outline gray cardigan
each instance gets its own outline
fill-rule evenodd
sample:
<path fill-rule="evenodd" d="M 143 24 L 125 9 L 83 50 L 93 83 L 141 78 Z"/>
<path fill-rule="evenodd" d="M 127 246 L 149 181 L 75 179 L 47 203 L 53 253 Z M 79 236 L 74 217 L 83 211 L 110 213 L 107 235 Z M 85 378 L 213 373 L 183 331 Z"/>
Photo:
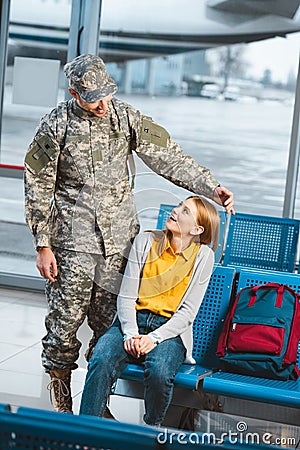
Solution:
<path fill-rule="evenodd" d="M 214 261 L 214 252 L 206 245 L 201 244 L 197 255 L 192 274 L 186 291 L 177 309 L 171 318 L 163 325 L 154 331 L 148 334 L 153 342 L 159 343 L 167 339 L 180 336 L 187 351 L 185 363 L 194 364 L 196 360 L 192 359 L 193 335 L 192 325 L 202 301 L 212 273 Z M 150 231 L 141 233 L 135 239 L 129 257 L 117 301 L 117 314 L 120 321 L 125 340 L 139 334 L 136 317 L 136 309 L 135 309 L 140 283 L 141 272 L 152 244 L 155 235 Z"/>

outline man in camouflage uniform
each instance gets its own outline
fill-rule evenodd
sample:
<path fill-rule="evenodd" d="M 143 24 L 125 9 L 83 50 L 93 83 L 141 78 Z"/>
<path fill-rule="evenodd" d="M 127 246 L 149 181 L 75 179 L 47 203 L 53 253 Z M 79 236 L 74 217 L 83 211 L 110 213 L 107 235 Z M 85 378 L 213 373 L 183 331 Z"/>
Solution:
<path fill-rule="evenodd" d="M 69 83 L 72 100 L 61 103 L 42 119 L 25 158 L 25 193 L 27 222 L 32 232 L 37 253 L 37 266 L 42 276 L 47 279 L 46 291 L 49 307 L 46 323 L 47 334 L 43 339 L 42 362 L 51 379 L 51 384 L 54 389 L 54 406 L 57 411 L 72 412 L 72 400 L 70 387 L 71 371 L 77 367 L 76 362 L 81 344 L 75 336 L 86 316 L 94 335 L 90 343 L 90 350 L 111 323 L 116 311 L 116 298 L 126 258 L 128 244 L 139 231 L 131 183 L 129 179 L 128 161 L 133 151 L 155 172 L 176 184 L 197 194 L 202 194 L 224 206 L 228 212 L 233 210 L 233 194 L 225 188 L 220 186 L 207 169 L 182 152 L 181 147 L 172 140 L 166 130 L 131 106 L 112 97 L 117 89 L 115 82 L 110 78 L 101 59 L 92 55 L 81 55 L 66 65 L 64 71 Z"/>

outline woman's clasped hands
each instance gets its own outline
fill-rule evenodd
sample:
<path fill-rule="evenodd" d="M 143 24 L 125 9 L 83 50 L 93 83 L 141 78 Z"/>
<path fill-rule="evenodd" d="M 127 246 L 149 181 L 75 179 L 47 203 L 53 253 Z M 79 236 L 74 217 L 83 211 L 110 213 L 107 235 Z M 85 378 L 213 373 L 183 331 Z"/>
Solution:
<path fill-rule="evenodd" d="M 137 335 L 125 341 L 124 342 L 124 348 L 127 353 L 136 358 L 138 358 L 148 353 L 155 348 L 156 344 L 152 341 L 150 337 L 146 335 Z"/>

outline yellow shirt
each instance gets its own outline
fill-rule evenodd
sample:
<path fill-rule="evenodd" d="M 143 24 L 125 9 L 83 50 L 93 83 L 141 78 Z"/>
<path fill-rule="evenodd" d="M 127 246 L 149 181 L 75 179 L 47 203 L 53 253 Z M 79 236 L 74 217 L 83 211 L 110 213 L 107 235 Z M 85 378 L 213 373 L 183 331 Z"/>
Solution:
<path fill-rule="evenodd" d="M 146 260 L 143 270 L 138 299 L 136 305 L 136 310 L 149 310 L 154 313 L 170 318 L 176 310 L 188 286 L 197 254 L 200 248 L 199 244 L 192 242 L 188 248 L 176 255 L 168 241 L 166 248 L 163 253 L 159 256 L 158 251 L 158 242 L 154 240 Z"/>

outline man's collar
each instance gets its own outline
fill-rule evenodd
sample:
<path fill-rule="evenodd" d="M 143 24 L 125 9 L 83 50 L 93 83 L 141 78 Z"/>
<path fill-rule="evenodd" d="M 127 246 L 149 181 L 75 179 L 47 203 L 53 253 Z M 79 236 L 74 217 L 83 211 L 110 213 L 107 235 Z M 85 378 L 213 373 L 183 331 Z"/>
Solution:
<path fill-rule="evenodd" d="M 72 108 L 74 113 L 79 117 L 85 120 L 92 120 L 97 121 L 95 120 L 100 120 L 103 119 L 96 116 L 92 113 L 88 111 L 87 111 L 80 107 L 75 99 L 72 99 Z M 108 111 L 105 116 L 104 116 L 105 118 L 108 114 Z"/>

